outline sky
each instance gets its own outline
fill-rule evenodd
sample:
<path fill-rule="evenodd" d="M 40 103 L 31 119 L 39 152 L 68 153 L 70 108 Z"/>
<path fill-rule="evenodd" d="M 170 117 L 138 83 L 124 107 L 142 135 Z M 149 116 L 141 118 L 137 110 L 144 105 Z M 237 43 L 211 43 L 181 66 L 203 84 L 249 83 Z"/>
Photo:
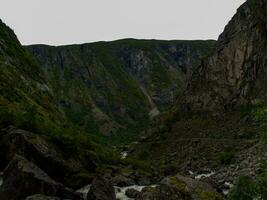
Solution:
<path fill-rule="evenodd" d="M 176 40 L 181 39 L 191 40 L 196 39 L 217 39 L 219 35 L 223 30 L 225 26 L 235 13 L 237 8 L 246 0 L 0 0 L 0 18 L 9 26 L 14 30 L 22 44 L 26 45 L 31 44 L 47 44 L 54 45 L 75 44 L 99 41 L 108 41 L 125 38 L 152 39 Z"/>

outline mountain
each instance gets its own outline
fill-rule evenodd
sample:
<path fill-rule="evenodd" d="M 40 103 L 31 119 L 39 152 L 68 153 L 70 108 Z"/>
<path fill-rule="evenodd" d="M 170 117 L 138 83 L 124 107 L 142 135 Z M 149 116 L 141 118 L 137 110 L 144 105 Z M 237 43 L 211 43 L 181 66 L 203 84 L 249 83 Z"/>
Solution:
<path fill-rule="evenodd" d="M 40 125 L 46 126 L 55 127 L 58 122 L 62 121 L 61 113 L 54 104 L 54 99 L 50 89 L 46 82 L 45 77 L 41 69 L 37 63 L 26 50 L 22 47 L 13 31 L 0 20 L 0 37 L 1 41 L 0 56 L 1 73 L 0 78 L 0 105 L 1 109 L 0 116 L 1 126 L 12 124 L 22 127 L 26 127 L 34 129 L 37 120 Z"/>
<path fill-rule="evenodd" d="M 124 142 L 132 137 L 124 132 L 130 132 L 134 135 L 148 125 L 149 120 L 168 108 L 181 93 L 185 89 L 187 75 L 193 66 L 214 47 L 216 41 L 167 41 L 145 40 L 126 39 L 112 42 L 100 42 L 88 44 L 63 46 L 55 47 L 51 46 L 39 45 L 28 46 L 27 48 L 38 61 L 45 72 L 45 76 L 52 87 L 57 100 L 57 104 L 71 121 L 86 130 L 90 129 L 105 135 L 111 135 L 115 133 L 122 132 L 119 138 L 123 137 Z"/>
<path fill-rule="evenodd" d="M 92 199 L 114 199 L 122 197 L 135 195 L 139 199 L 143 199 L 149 196 L 154 199 L 172 199 L 179 196 L 188 199 L 197 199 L 208 194 L 220 199 L 220 195 L 210 185 L 181 176 L 167 177 L 163 180 L 150 165 L 142 161 L 125 157 L 121 158 L 111 147 L 97 144 L 92 139 L 92 127 L 85 130 L 79 122 L 85 114 L 77 112 L 71 117 L 72 111 L 67 108 L 87 112 L 95 107 L 95 100 L 93 95 L 100 95 L 100 100 L 104 100 L 103 110 L 106 103 L 122 102 L 126 109 L 138 108 L 145 111 L 148 100 L 141 87 L 137 87 L 141 81 L 135 80 L 120 62 L 105 49 L 100 48 L 99 55 L 92 54 L 94 58 L 78 62 L 82 66 L 77 67 L 65 66 L 64 62 L 74 59 L 76 63 L 80 58 L 78 53 L 75 57 L 71 57 L 74 52 L 67 49 L 66 59 L 59 68 L 48 70 L 39 66 L 37 62 L 19 42 L 12 30 L 0 21 L 0 65 L 1 69 L 0 82 L 0 200 L 43 199 L 71 199 L 75 200 Z M 144 63 L 153 61 L 153 65 L 147 64 L 148 68 L 148 76 L 154 77 L 154 67 L 164 69 L 159 63 L 164 61 L 163 54 L 150 56 Z M 166 70 L 170 80 L 175 81 L 178 74 L 184 78 L 185 74 L 181 73 L 171 65 Z M 108 87 L 92 94 L 88 91 L 92 81 L 95 88 Z M 95 63 L 92 68 L 81 70 L 86 62 Z M 92 79 L 82 75 L 92 72 Z M 90 105 L 84 111 L 81 106 Z M 129 114 L 126 120 L 135 118 Z M 186 62 L 192 63 L 190 59 L 183 59 Z M 165 76 L 165 70 L 158 74 Z M 139 117 L 141 113 L 132 113 Z M 86 52 L 83 56 L 91 56 Z M 95 77 L 99 82 L 93 82 Z M 186 69 L 190 70 L 191 63 Z M 127 189 L 138 188 L 133 191 Z M 77 50 L 83 49 L 80 45 Z M 118 97 L 113 94 L 123 95 Z M 165 85 L 172 83 L 167 81 Z M 57 47 L 53 49 L 57 52 Z M 102 115 L 107 116 L 104 112 Z M 128 59 L 127 55 L 124 59 Z"/>
<path fill-rule="evenodd" d="M 21 45 L 13 31 L 0 20 L 0 66 L 1 70 L 0 79 L 0 185 L 0 199 L 5 200 L 20 200 L 36 194 L 43 194 L 29 199 L 42 198 L 42 195 L 57 196 L 61 199 L 68 199 L 83 200 L 82 194 L 74 191 L 89 184 L 98 175 L 105 174 L 109 174 L 115 177 L 120 175 L 127 170 L 137 182 L 146 177 L 152 177 L 153 171 L 150 167 L 140 162 L 128 159 L 122 160 L 117 153 L 109 147 L 95 143 L 91 136 L 91 130 L 83 131 L 78 127 L 73 125 L 57 105 L 56 97 L 51 85 L 47 82 L 45 73 L 28 51 Z"/>
<path fill-rule="evenodd" d="M 266 1 L 262 0 L 257 1 L 249 0 L 238 9 L 237 13 L 225 28 L 224 32 L 220 35 L 214 53 L 208 59 L 204 59 L 199 67 L 195 71 L 189 82 L 189 84 L 186 102 L 192 110 L 230 110 L 234 108 L 239 107 L 244 104 L 252 103 L 257 98 L 265 95 L 267 90 L 266 85 L 266 79 L 267 73 L 266 69 L 267 61 L 267 44 L 266 36 L 267 32 L 266 26 L 267 20 L 266 13 L 267 9 Z"/>
<path fill-rule="evenodd" d="M 228 183 L 235 184 L 238 177 L 249 176 L 248 180 L 258 177 L 265 177 L 262 173 L 265 169 L 263 164 L 266 159 L 266 138 L 266 113 L 266 83 L 267 51 L 267 0 L 248 0 L 242 5 L 226 27 L 224 32 L 220 35 L 213 53 L 201 60 L 200 64 L 192 69 L 192 75 L 188 80 L 188 84 L 183 96 L 171 110 L 162 116 L 145 131 L 141 139 L 130 148 L 131 156 L 150 161 L 154 165 L 161 168 L 163 174 L 182 173 L 192 176 L 208 173 L 208 182 L 212 182 L 220 191 L 229 188 Z M 244 182 L 240 182 L 241 188 Z"/>

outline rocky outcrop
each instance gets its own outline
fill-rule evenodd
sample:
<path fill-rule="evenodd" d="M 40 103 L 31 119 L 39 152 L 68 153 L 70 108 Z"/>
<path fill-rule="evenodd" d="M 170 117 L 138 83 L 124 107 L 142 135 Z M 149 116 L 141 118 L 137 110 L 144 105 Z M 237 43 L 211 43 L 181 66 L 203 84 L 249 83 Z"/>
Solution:
<path fill-rule="evenodd" d="M 0 131 L 0 155 L 2 167 L 5 167 L 16 154 L 20 155 L 25 157 L 39 166 L 44 170 L 52 177 L 59 181 L 64 181 L 64 176 L 72 175 L 78 173 L 83 167 L 79 160 L 74 160 L 71 158 L 65 160 L 60 152 L 60 150 L 56 150 L 54 146 L 50 144 L 45 140 L 41 137 L 35 134 L 22 130 L 17 129 L 14 127 L 9 127 Z"/>
<path fill-rule="evenodd" d="M 241 105 L 251 103 L 255 98 L 260 97 L 267 92 L 266 82 L 267 70 L 266 72 L 267 60 L 267 0 L 247 0 L 238 10 L 236 14 L 225 28 L 224 32 L 220 36 L 218 40 L 216 49 L 210 57 L 204 59 L 199 67 L 195 68 L 192 76 L 188 83 L 187 93 L 185 103 L 189 111 L 205 111 L 228 110 L 235 109 Z M 183 103 L 182 107 L 186 107 Z"/>
<path fill-rule="evenodd" d="M 116 200 L 115 194 L 115 190 L 113 186 L 109 180 L 103 177 L 98 177 L 93 180 L 90 190 L 87 195 L 87 200 Z"/>
<path fill-rule="evenodd" d="M 0 199 L 7 200 L 20 200 L 34 194 L 42 194 L 47 195 L 58 196 L 62 198 L 67 198 L 79 200 L 83 199 L 80 196 L 70 189 L 66 188 L 61 184 L 57 182 L 50 178 L 47 174 L 34 164 L 30 162 L 26 159 L 20 156 L 15 155 L 13 159 L 4 171 L 3 184 L 0 189 Z"/>

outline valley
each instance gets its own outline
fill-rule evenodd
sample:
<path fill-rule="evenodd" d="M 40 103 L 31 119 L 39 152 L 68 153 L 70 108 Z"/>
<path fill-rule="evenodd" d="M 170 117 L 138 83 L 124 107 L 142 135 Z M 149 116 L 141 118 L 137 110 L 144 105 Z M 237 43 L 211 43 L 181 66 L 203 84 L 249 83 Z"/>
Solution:
<path fill-rule="evenodd" d="M 190 200 L 246 200 L 267 199 L 267 89 L 266 84 L 267 68 L 267 0 L 247 0 L 237 11 L 216 42 L 211 40 L 147 40 L 125 39 L 108 42 L 100 42 L 58 46 L 38 45 L 22 46 L 14 32 L 0 20 L 0 200 Z"/>

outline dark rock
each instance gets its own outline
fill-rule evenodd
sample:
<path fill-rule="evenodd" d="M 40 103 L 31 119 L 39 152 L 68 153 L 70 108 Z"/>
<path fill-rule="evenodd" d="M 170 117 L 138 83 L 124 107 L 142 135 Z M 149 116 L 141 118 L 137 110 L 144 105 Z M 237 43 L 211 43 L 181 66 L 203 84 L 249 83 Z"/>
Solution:
<path fill-rule="evenodd" d="M 56 197 L 48 196 L 37 194 L 35 195 L 33 195 L 26 198 L 25 200 L 60 200 L 60 198 Z"/>
<path fill-rule="evenodd" d="M 242 105 L 250 104 L 253 100 L 265 95 L 267 90 L 266 83 L 266 79 L 267 73 L 266 69 L 267 59 L 267 39 L 266 34 L 267 20 L 265 16 L 267 15 L 267 0 L 247 0 L 240 8 L 225 28 L 223 33 L 219 37 L 215 51 L 207 58 L 203 59 L 200 66 L 196 68 L 190 80 L 185 97 L 186 106 L 182 106 L 194 112 L 206 110 L 212 112 L 216 111 L 231 110 L 236 109 Z"/>
<path fill-rule="evenodd" d="M 152 184 L 151 183 L 151 181 L 149 177 L 142 177 L 137 180 L 138 184 L 139 185 L 144 186 Z"/>
<path fill-rule="evenodd" d="M 98 177 L 94 179 L 92 183 L 91 188 L 88 194 L 87 195 L 87 200 L 116 200 L 115 194 L 115 190 L 113 186 L 110 181 L 106 178 L 100 177 Z"/>
<path fill-rule="evenodd" d="M 15 154 L 20 155 L 24 157 L 33 162 L 39 166 L 42 166 L 42 169 L 54 179 L 58 181 L 63 182 L 65 177 L 78 172 L 83 168 L 80 162 L 76 160 L 70 159 L 65 160 L 60 152 L 52 145 L 42 138 L 36 134 L 31 133 L 23 130 L 19 130 L 14 127 L 10 127 L 0 131 L 0 156 L 2 168 L 6 166 L 14 156 Z"/>
<path fill-rule="evenodd" d="M 21 156 L 15 155 L 13 159 L 6 168 L 4 172 L 4 179 L 3 184 L 0 189 L 0 199 L 7 200 L 19 200 L 24 199 L 30 195 L 39 194 L 47 195 L 58 196 L 62 198 L 68 198 L 78 200 L 82 199 L 80 196 L 70 189 L 66 188 L 61 184 L 52 179 L 43 171 L 37 166 Z"/>
<path fill-rule="evenodd" d="M 161 186 L 153 187 L 145 187 L 136 199 L 137 200 L 178 200 L 176 199 L 183 200 L 190 200 L 192 199 L 190 195 L 188 193 L 184 193 L 180 191 L 176 188 L 171 186 L 165 185 L 159 185 Z"/>
<path fill-rule="evenodd" d="M 116 186 L 123 187 L 133 185 L 135 184 L 135 181 L 130 178 L 128 178 L 124 176 L 118 175 L 120 176 L 117 176 L 112 179 L 112 183 Z"/>
<path fill-rule="evenodd" d="M 130 189 L 126 190 L 126 193 L 125 193 L 127 197 L 131 198 L 135 198 L 134 199 L 138 197 L 139 196 L 141 192 L 138 191 L 134 189 Z"/>
<path fill-rule="evenodd" d="M 168 177 L 162 180 L 159 186 L 155 187 L 147 187 L 143 189 L 141 193 L 138 197 L 137 199 L 140 200 L 177 200 L 175 199 L 184 200 L 196 200 L 203 199 L 203 196 L 211 196 L 215 198 L 216 199 L 222 199 L 220 195 L 209 185 L 205 183 L 189 178 L 178 175 L 174 176 Z"/>

